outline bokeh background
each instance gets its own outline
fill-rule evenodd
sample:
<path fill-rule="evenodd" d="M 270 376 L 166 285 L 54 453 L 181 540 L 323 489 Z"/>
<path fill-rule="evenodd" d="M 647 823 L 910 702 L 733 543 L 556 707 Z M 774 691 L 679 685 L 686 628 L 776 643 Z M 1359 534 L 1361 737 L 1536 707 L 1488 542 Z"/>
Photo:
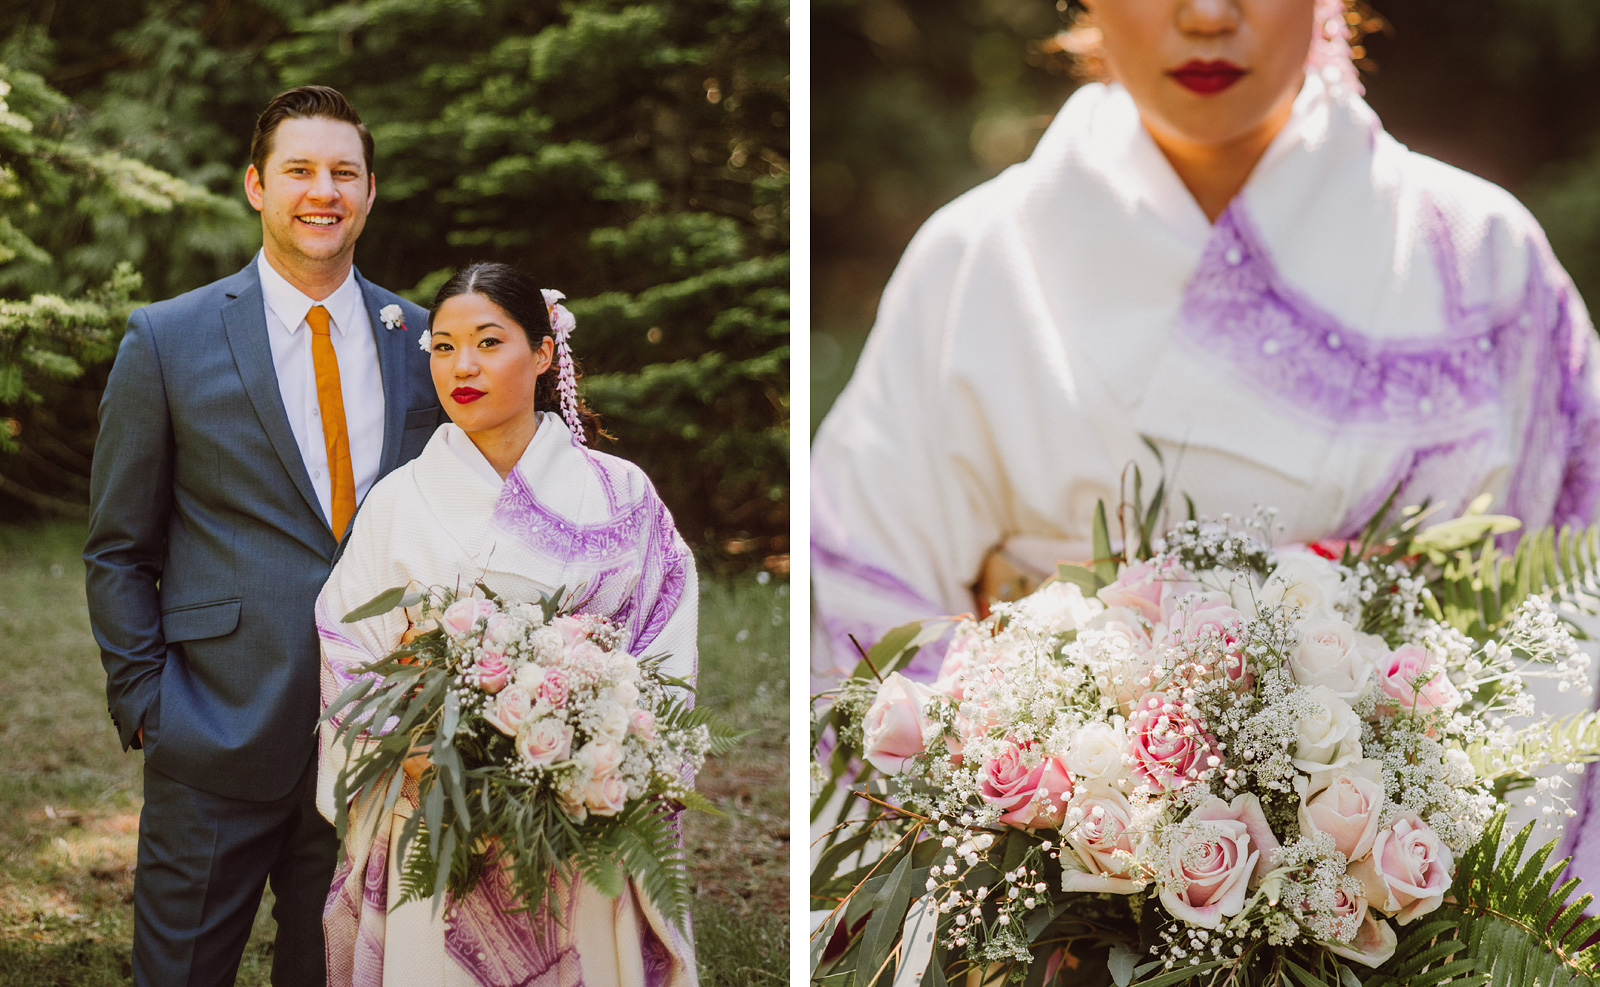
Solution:
<path fill-rule="evenodd" d="M 255 116 L 276 91 L 309 81 L 336 86 L 350 97 L 375 137 L 378 198 L 355 257 L 366 276 L 425 305 L 453 269 L 475 260 L 507 261 L 566 293 L 579 325 L 572 346 L 587 375 L 580 387 L 615 439 L 599 447 L 642 464 L 698 554 L 702 576 L 701 699 L 753 734 L 737 752 L 708 764 L 699 784 L 725 814 L 690 816 L 685 837 L 698 893 L 693 912 L 706 984 L 782 983 L 787 977 L 787 761 L 789 226 L 788 4 L 771 0 L 0 0 L 0 642 L 0 987 L 126 984 L 140 756 L 121 753 L 105 712 L 102 675 L 84 611 L 81 551 L 97 400 L 129 310 L 239 271 L 260 245 L 260 226 L 240 186 Z M 264 985 L 271 960 L 270 921 L 261 920 L 238 982 Z"/>
<path fill-rule="evenodd" d="M 847 380 L 871 323 L 882 287 L 911 236 L 934 209 L 1028 154 L 1055 112 L 1077 84 L 1052 40 L 1071 23 L 1075 5 L 1049 0 L 813 0 L 812 9 L 813 128 L 811 385 L 813 430 Z M 1365 40 L 1366 96 L 1392 134 L 1412 148 L 1499 183 L 1532 209 L 1585 298 L 1600 306 L 1600 4 L 1592 0 L 1369 0 L 1383 26 Z"/>

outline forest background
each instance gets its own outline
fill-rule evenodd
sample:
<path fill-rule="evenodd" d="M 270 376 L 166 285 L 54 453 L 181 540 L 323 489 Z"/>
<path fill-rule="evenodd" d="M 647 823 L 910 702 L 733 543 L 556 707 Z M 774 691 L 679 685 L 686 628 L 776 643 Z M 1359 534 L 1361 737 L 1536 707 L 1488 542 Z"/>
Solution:
<path fill-rule="evenodd" d="M 166 298 L 238 271 L 260 245 L 259 221 L 244 199 L 241 185 L 254 118 L 275 92 L 310 81 L 340 88 L 352 101 L 375 137 L 378 200 L 355 252 L 364 275 L 425 305 L 452 270 L 476 260 L 507 261 L 566 294 L 579 326 L 572 345 L 586 375 L 581 389 L 617 440 L 600 445 L 644 466 L 704 563 L 719 571 L 786 565 L 788 454 L 788 6 L 780 0 L 372 0 L 335 4 L 305 0 L 0 0 L 0 192 L 0 402 L 0 519 L 84 514 L 96 400 L 128 310 L 138 301 Z"/>
<path fill-rule="evenodd" d="M 873 318 L 881 290 L 910 237 L 936 208 L 1029 154 L 1051 118 L 1077 84 L 1054 40 L 1069 25 L 1077 5 L 1049 0 L 812 0 L 812 254 L 811 413 L 813 430 L 848 379 Z M 1362 66 L 1368 100 L 1393 135 L 1412 148 L 1489 179 L 1513 192 L 1534 213 L 1592 310 L 1600 306 L 1600 5 L 1591 0 L 1367 0 L 1382 26 L 1366 39 Z"/>

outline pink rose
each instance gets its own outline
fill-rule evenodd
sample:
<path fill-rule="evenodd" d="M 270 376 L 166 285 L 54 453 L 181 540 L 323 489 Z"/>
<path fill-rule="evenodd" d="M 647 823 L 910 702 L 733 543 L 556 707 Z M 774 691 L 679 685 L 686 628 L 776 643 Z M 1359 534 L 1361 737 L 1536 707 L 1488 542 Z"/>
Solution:
<path fill-rule="evenodd" d="M 1020 828 L 1046 825 L 1057 826 L 1061 822 L 1072 787 L 1071 777 L 1058 758 L 1048 757 L 1030 767 L 1026 762 L 1026 749 L 1012 743 L 1000 756 L 984 765 L 979 795 L 988 803 L 1006 811 L 999 821 Z"/>
<path fill-rule="evenodd" d="M 1135 778 L 1146 788 L 1158 793 L 1186 786 L 1198 780 L 1213 752 L 1214 738 L 1207 734 L 1203 724 L 1184 710 L 1181 704 L 1169 700 L 1164 693 L 1154 692 L 1143 697 L 1128 722 L 1129 748 Z"/>
<path fill-rule="evenodd" d="M 516 738 L 516 748 L 523 759 L 534 766 L 548 767 L 567 758 L 570 754 L 573 732 L 572 727 L 556 719 L 547 717 L 531 723 L 524 723 Z"/>
<path fill-rule="evenodd" d="M 585 791 L 584 804 L 589 811 L 599 816 L 613 816 L 623 809 L 626 803 L 626 785 L 620 777 L 614 774 L 607 774 L 591 779 Z"/>
<path fill-rule="evenodd" d="M 1221 666 L 1214 671 L 1239 687 L 1248 687 L 1255 677 L 1248 673 L 1243 649 L 1245 618 L 1232 605 L 1232 600 L 1227 594 L 1209 592 L 1189 595 L 1172 614 L 1172 632 L 1190 654 L 1198 657 L 1202 648 L 1213 643 L 1221 652 Z"/>
<path fill-rule="evenodd" d="M 1388 716 L 1399 710 L 1423 714 L 1436 711 L 1449 713 L 1461 705 L 1462 697 L 1445 672 L 1443 666 L 1431 652 L 1416 644 L 1405 644 L 1377 663 L 1376 676 L 1380 697 L 1379 712 Z"/>
<path fill-rule="evenodd" d="M 606 653 L 592 641 L 585 640 L 572 645 L 567 650 L 565 664 L 574 670 L 598 673 L 606 665 Z"/>
<path fill-rule="evenodd" d="M 623 752 L 617 744 L 607 741 L 596 740 L 584 745 L 575 756 L 575 760 L 588 767 L 594 776 L 602 776 L 614 773 L 622 761 Z"/>
<path fill-rule="evenodd" d="M 1131 860 L 1134 844 L 1130 831 L 1132 810 L 1126 798 L 1114 789 L 1097 786 L 1093 788 L 1080 788 L 1072 803 L 1076 815 L 1081 815 L 1081 820 L 1063 832 L 1064 841 L 1086 870 L 1082 871 L 1063 867 L 1062 889 L 1066 891 L 1088 891 L 1128 894 L 1141 889 L 1145 884 L 1130 877 Z"/>
<path fill-rule="evenodd" d="M 452 637 L 460 638 L 470 634 L 480 620 L 485 620 L 496 612 L 495 604 L 489 600 L 473 598 L 462 598 L 449 605 L 441 616 L 440 621 L 446 632 Z"/>
<path fill-rule="evenodd" d="M 1336 848 L 1351 862 L 1369 853 L 1377 833 L 1384 804 L 1384 793 L 1381 781 L 1381 761 L 1365 759 L 1343 768 L 1313 774 L 1308 783 L 1298 782 L 1302 790 L 1299 821 L 1303 833 L 1326 833 L 1334 837 Z"/>
<path fill-rule="evenodd" d="M 570 689 L 569 675 L 564 670 L 557 668 L 546 670 L 544 678 L 539 687 L 539 696 L 556 709 L 564 707 L 569 697 Z"/>
<path fill-rule="evenodd" d="M 1113 582 L 1097 591 L 1096 596 L 1109 608 L 1126 607 L 1139 613 L 1150 623 L 1160 622 L 1162 614 L 1162 580 L 1156 566 L 1146 560 L 1124 567 Z"/>
<path fill-rule="evenodd" d="M 1270 868 L 1270 860 L 1280 846 L 1266 821 L 1257 796 L 1242 793 L 1229 803 L 1213 796 L 1200 804 L 1181 825 L 1171 843 L 1167 859 L 1158 867 L 1159 898 L 1173 916 L 1187 923 L 1213 929 L 1242 910 L 1249 884 Z"/>
<path fill-rule="evenodd" d="M 574 616 L 568 615 L 557 617 L 551 622 L 551 626 L 562 634 L 565 642 L 569 647 L 587 639 L 588 633 L 582 621 Z"/>
<path fill-rule="evenodd" d="M 1454 857 L 1435 833 L 1410 811 L 1403 811 L 1391 826 L 1378 830 L 1369 855 L 1351 864 L 1347 872 L 1362 881 L 1371 907 L 1390 915 L 1402 926 L 1438 908 L 1453 879 Z"/>
<path fill-rule="evenodd" d="M 1132 709 L 1135 702 L 1156 685 L 1151 668 L 1160 654 L 1142 617 L 1137 611 L 1123 606 L 1104 610 L 1089 620 L 1079 635 L 1079 640 L 1102 660 L 1107 662 L 1106 694 L 1115 700 L 1124 716 Z"/>
<path fill-rule="evenodd" d="M 523 724 L 531 714 L 533 704 L 532 699 L 526 691 L 519 687 L 511 687 L 499 692 L 495 700 L 484 713 L 485 720 L 504 734 L 515 737 Z"/>
<path fill-rule="evenodd" d="M 931 688 L 935 692 L 948 696 L 958 701 L 964 699 L 966 671 L 977 651 L 982 645 L 983 637 L 976 624 L 962 623 L 957 627 Z"/>
<path fill-rule="evenodd" d="M 885 774 L 897 774 L 908 769 L 911 759 L 925 750 L 924 733 L 933 723 L 923 712 L 932 691 L 896 672 L 890 674 L 880 686 L 876 697 L 863 719 L 863 757 Z"/>
<path fill-rule="evenodd" d="M 1376 916 L 1366 905 L 1366 900 L 1361 898 L 1363 909 L 1356 933 L 1349 945 L 1326 944 L 1328 949 L 1335 954 L 1373 968 L 1378 967 L 1393 957 L 1397 946 L 1397 935 L 1388 922 Z"/>
<path fill-rule="evenodd" d="M 655 717 L 650 711 L 642 709 L 636 709 L 630 715 L 629 731 L 647 742 L 653 742 L 656 737 L 656 730 Z"/>
<path fill-rule="evenodd" d="M 485 629 L 485 641 L 503 648 L 511 643 L 516 639 L 519 629 L 519 622 L 504 613 L 495 613 L 488 617 Z"/>
<path fill-rule="evenodd" d="M 482 655 L 476 664 L 480 687 L 485 693 L 494 694 L 500 692 L 510 679 L 511 669 L 504 659 L 504 655 L 490 650 Z"/>

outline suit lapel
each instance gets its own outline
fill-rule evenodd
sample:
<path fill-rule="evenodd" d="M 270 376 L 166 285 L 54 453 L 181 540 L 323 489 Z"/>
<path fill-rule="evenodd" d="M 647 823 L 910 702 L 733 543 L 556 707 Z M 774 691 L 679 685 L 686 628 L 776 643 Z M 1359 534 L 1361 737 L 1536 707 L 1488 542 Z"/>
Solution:
<path fill-rule="evenodd" d="M 242 288 L 222 307 L 222 317 L 229 344 L 248 398 L 285 471 L 316 517 L 322 520 L 325 531 L 328 522 L 323 513 L 288 420 L 279 388 L 268 335 L 263 296 L 253 260 L 240 277 Z"/>
<path fill-rule="evenodd" d="M 388 329 L 382 322 L 379 315 L 382 305 L 374 287 L 356 271 L 356 277 L 367 312 L 377 351 L 385 403 L 384 435 L 378 473 L 380 478 L 390 472 L 399 464 L 405 419 L 407 391 L 406 347 L 408 340 L 414 346 L 420 327 L 407 326 L 405 331 Z"/>

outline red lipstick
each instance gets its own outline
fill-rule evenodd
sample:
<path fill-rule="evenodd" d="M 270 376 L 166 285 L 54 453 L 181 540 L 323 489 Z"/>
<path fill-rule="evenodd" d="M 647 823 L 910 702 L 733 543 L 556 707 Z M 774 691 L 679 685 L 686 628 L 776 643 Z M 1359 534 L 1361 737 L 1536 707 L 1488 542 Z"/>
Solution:
<path fill-rule="evenodd" d="M 474 388 L 462 386 L 455 389 L 451 393 L 452 398 L 459 404 L 469 404 L 483 396 L 486 392 L 481 391 Z"/>
<path fill-rule="evenodd" d="M 1225 60 L 1211 61 L 1192 59 L 1166 73 L 1183 87 L 1199 95 L 1210 95 L 1226 90 L 1246 74 L 1247 70 Z"/>

